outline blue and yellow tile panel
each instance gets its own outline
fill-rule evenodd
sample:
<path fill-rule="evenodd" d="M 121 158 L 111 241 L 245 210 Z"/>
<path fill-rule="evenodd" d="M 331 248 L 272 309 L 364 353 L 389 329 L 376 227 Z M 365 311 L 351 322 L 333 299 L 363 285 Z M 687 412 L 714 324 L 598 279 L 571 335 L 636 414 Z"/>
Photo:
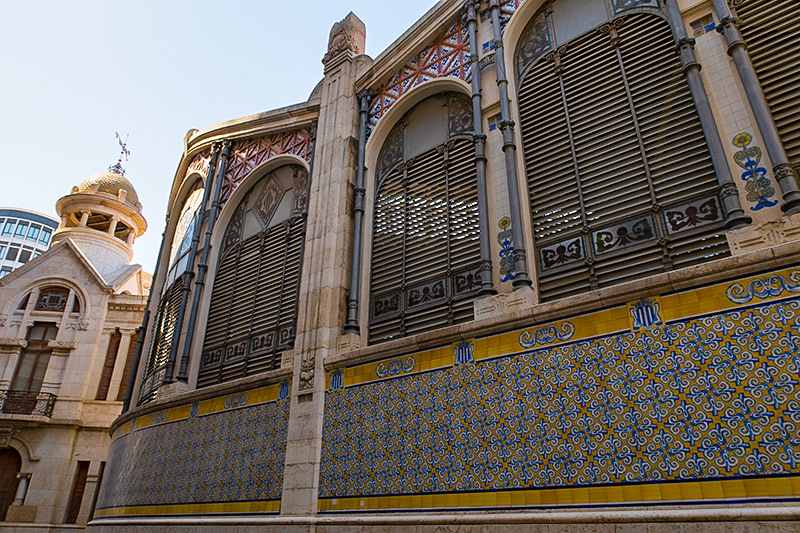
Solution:
<path fill-rule="evenodd" d="M 141 416 L 117 429 L 110 449 L 108 474 L 103 484 L 95 516 L 102 517 L 235 513 L 278 513 L 280 508 L 289 414 L 289 382 L 277 384 L 182 405 Z"/>
<path fill-rule="evenodd" d="M 734 281 L 632 301 L 626 304 L 533 327 L 329 372 L 324 422 L 319 507 L 320 512 L 577 505 L 774 500 L 800 498 L 800 268 L 791 268 Z"/>

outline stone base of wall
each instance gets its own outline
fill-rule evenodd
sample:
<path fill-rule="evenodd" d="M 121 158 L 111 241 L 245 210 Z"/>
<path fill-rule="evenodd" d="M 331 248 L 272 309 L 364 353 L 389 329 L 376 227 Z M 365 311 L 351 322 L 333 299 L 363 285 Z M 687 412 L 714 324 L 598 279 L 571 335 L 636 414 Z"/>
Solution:
<path fill-rule="evenodd" d="M 747 252 L 793 241 L 800 239 L 800 213 L 783 217 L 780 219 L 756 225 L 752 225 L 736 230 L 728 231 L 726 235 L 733 255 L 740 255 Z"/>
<path fill-rule="evenodd" d="M 445 513 L 386 515 L 291 517 L 287 516 L 271 517 L 211 517 L 95 520 L 88 525 L 87 532 L 98 533 L 107 531 L 144 532 L 208 532 L 221 533 L 265 530 L 288 533 L 526 533 L 642 533 L 680 532 L 749 533 L 755 532 L 786 533 L 800 531 L 800 506 L 787 506 L 765 507 L 727 507 L 670 509 L 642 508 L 622 510 L 562 511 L 544 511 L 524 513 Z"/>

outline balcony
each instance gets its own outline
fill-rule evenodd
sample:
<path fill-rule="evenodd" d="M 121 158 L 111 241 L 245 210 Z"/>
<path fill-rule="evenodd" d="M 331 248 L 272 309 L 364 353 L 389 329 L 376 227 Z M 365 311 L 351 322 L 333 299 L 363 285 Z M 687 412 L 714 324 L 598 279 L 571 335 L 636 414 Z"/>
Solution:
<path fill-rule="evenodd" d="M 17 414 L 32 415 L 50 417 L 52 416 L 56 395 L 42 392 L 36 393 L 17 391 L 4 390 L 0 392 L 0 413 L 7 414 Z"/>

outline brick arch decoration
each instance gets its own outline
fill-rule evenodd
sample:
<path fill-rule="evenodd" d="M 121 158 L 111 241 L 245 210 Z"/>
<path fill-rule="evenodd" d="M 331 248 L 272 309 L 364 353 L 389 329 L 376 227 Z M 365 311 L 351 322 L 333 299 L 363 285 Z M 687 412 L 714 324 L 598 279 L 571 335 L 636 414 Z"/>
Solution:
<path fill-rule="evenodd" d="M 211 155 L 210 150 L 208 148 L 195 156 L 186 171 L 185 178 L 191 174 L 196 172 L 206 177 L 209 170 Z"/>
<path fill-rule="evenodd" d="M 306 127 L 294 130 L 261 137 L 242 139 L 233 142 L 229 164 L 223 180 L 221 194 L 221 203 L 225 203 L 247 175 L 264 162 L 279 155 L 290 154 L 296 155 L 310 163 L 313 156 L 312 131 L 310 127 Z"/>

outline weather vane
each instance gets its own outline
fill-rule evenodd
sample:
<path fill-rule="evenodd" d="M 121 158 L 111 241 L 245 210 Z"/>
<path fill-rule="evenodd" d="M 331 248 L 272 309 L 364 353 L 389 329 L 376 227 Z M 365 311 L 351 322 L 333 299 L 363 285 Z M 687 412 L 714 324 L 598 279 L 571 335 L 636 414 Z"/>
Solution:
<path fill-rule="evenodd" d="M 126 170 L 122 167 L 122 163 L 123 157 L 127 161 L 131 151 L 127 147 L 127 141 L 130 134 L 126 134 L 125 142 L 122 140 L 119 132 L 115 132 L 118 142 L 121 148 L 120 156 L 116 164 L 109 167 L 109 171 L 117 173 L 124 176 Z"/>

